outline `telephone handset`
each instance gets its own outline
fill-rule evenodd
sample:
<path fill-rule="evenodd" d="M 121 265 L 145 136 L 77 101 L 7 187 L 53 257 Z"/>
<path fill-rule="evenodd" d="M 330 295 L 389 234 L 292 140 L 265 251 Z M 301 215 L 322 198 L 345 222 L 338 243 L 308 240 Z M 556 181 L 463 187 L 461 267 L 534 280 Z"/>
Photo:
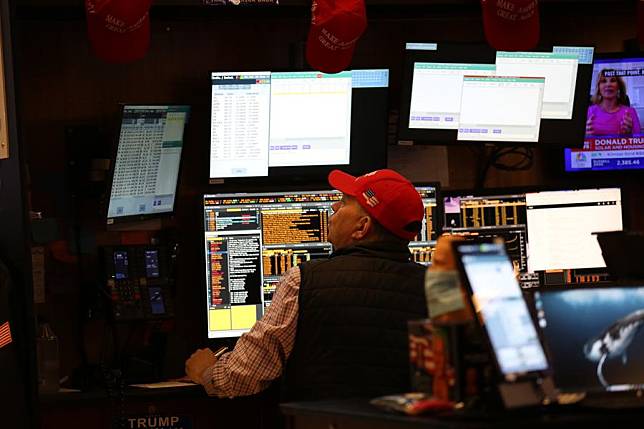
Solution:
<path fill-rule="evenodd" d="M 174 313 L 172 296 L 174 291 L 174 275 L 171 266 L 171 256 L 167 247 L 163 246 L 149 246 L 129 245 L 127 246 L 111 246 L 102 248 L 102 256 L 105 285 L 110 298 L 112 316 L 117 320 L 148 320 L 172 317 Z"/>

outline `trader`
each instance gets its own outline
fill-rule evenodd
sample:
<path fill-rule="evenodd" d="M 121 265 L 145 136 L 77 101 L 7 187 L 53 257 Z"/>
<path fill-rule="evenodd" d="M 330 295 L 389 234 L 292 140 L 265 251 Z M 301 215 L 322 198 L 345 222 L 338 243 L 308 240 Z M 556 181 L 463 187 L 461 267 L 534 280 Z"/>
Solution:
<path fill-rule="evenodd" d="M 332 171 L 328 179 L 331 186 L 343 193 L 343 198 L 332 205 L 333 214 L 329 221 L 329 239 L 335 251 L 327 258 L 304 263 L 287 271 L 278 284 L 272 303 L 261 320 L 239 339 L 234 350 L 218 358 L 208 349 L 197 350 L 186 362 L 186 372 L 193 381 L 203 385 L 208 394 L 228 398 L 250 395 L 263 391 L 276 379 L 282 377 L 281 400 L 307 400 L 358 396 L 369 397 L 409 391 L 409 366 L 407 332 L 407 320 L 427 317 L 423 282 L 425 267 L 410 261 L 409 243 L 420 231 L 424 213 L 421 198 L 411 183 L 395 171 L 384 168 L 356 178 L 339 170 Z"/>

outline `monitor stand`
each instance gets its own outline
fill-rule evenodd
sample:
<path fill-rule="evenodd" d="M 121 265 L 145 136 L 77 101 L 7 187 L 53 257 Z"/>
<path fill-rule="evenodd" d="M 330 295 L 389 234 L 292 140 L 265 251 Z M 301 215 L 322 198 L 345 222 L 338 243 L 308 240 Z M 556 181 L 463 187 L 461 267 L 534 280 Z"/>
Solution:
<path fill-rule="evenodd" d="M 534 406 L 552 402 L 555 397 L 555 388 L 551 377 L 545 377 L 543 378 L 537 378 L 530 380 L 509 383 L 503 382 L 498 384 L 498 390 L 504 405 L 508 409 L 530 406 Z"/>
<path fill-rule="evenodd" d="M 157 231 L 163 228 L 163 224 L 162 219 L 158 218 L 152 218 L 154 219 L 135 220 L 107 225 L 106 229 L 109 231 Z"/>

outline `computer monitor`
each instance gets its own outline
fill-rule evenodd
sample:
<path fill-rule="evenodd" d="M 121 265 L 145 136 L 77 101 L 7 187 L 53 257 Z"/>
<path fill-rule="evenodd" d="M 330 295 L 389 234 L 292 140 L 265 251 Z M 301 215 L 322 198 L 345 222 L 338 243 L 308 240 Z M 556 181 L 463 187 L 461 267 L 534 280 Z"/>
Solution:
<path fill-rule="evenodd" d="M 535 292 L 534 305 L 538 320 L 553 368 L 555 385 L 563 392 L 641 390 L 644 386 L 644 339 L 641 326 L 644 321 L 644 286 L 638 285 L 627 287 L 611 287 L 593 285 L 586 288 L 546 289 Z"/>
<path fill-rule="evenodd" d="M 209 177 L 213 183 L 226 179 L 237 179 L 247 177 L 325 177 L 333 168 L 340 168 L 356 175 L 386 167 L 387 105 L 389 73 L 387 69 L 349 70 L 332 75 L 313 71 L 281 71 L 211 72 L 212 99 Z"/>
<path fill-rule="evenodd" d="M 420 234 L 414 240 L 410 241 L 409 247 L 414 261 L 427 266 L 431 264 L 431 259 L 442 224 L 440 212 L 439 199 L 439 187 L 437 183 L 432 184 L 418 185 L 415 186 L 422 199 L 425 209 L 425 213 Z"/>
<path fill-rule="evenodd" d="M 207 333 L 209 338 L 237 337 L 246 332 L 262 317 L 265 308 L 269 305 L 279 277 L 291 267 L 304 261 L 328 256 L 333 249 L 328 240 L 327 220 L 332 203 L 341 198 L 341 193 L 334 191 L 301 192 L 250 193 L 204 195 L 204 236 L 205 244 Z"/>
<path fill-rule="evenodd" d="M 120 134 L 113 169 L 110 197 L 108 205 L 107 220 L 108 225 L 125 220 L 135 220 L 173 212 L 178 181 L 185 125 L 189 117 L 190 107 L 181 105 L 123 105 Z"/>
<path fill-rule="evenodd" d="M 644 169 L 644 132 L 642 128 L 644 124 L 644 53 L 634 54 L 619 53 L 598 55 L 594 62 L 591 86 L 586 88 L 586 95 L 590 102 L 587 115 L 588 125 L 583 148 L 564 149 L 565 172 L 583 172 Z"/>
<path fill-rule="evenodd" d="M 593 47 L 553 47 L 550 51 L 520 52 L 495 51 L 487 45 L 440 43 L 435 44 L 407 43 L 400 112 L 399 139 L 438 144 L 461 144 L 469 142 L 543 144 L 564 144 L 574 138 L 583 136 L 587 102 L 584 90 L 591 78 Z"/>
<path fill-rule="evenodd" d="M 508 253 L 516 269 L 520 274 L 521 282 L 525 285 L 539 280 L 537 276 L 528 272 L 527 234 L 525 193 L 516 191 L 497 192 L 493 191 L 486 195 L 476 195 L 462 191 L 446 192 L 443 198 L 444 214 L 444 231 L 459 234 L 465 234 L 483 239 L 497 237 L 503 238 L 506 244 Z"/>
<path fill-rule="evenodd" d="M 207 329 L 208 338 L 238 337 L 249 330 L 262 315 L 271 302 L 275 288 L 281 276 L 290 268 L 306 261 L 327 257 L 332 251 L 332 246 L 328 239 L 328 220 L 332 213 L 331 205 L 342 198 L 341 192 L 330 190 L 305 191 L 304 190 L 254 193 L 204 194 L 204 233 Z M 437 186 L 424 185 L 417 187 L 425 205 L 426 213 L 421 234 L 410 246 L 414 259 L 421 263 L 429 263 L 439 225 L 435 222 Z"/>
<path fill-rule="evenodd" d="M 515 276 L 513 266 L 505 250 L 503 243 L 480 243 L 470 242 L 453 243 L 456 259 L 464 286 L 469 293 L 471 306 L 477 320 L 482 326 L 485 334 L 489 341 L 494 359 L 500 372 L 509 383 L 520 377 L 542 374 L 549 369 L 548 361 L 519 284 Z"/>
<path fill-rule="evenodd" d="M 623 229 L 621 194 L 620 188 L 601 188 L 558 191 L 535 192 L 526 194 L 526 211 L 529 252 L 528 266 L 531 271 L 596 268 L 606 267 L 595 232 L 618 231 Z"/>

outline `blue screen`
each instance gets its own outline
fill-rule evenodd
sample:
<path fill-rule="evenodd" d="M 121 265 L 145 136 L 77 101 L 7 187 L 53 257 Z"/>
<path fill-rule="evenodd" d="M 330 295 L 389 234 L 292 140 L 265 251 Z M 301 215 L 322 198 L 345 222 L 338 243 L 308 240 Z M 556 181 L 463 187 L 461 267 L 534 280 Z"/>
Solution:
<path fill-rule="evenodd" d="M 114 265 L 114 272 L 116 280 L 127 279 L 128 277 L 128 255 L 126 251 L 115 251 L 113 255 Z"/>
<path fill-rule="evenodd" d="M 158 251 L 156 250 L 145 250 L 145 263 L 146 277 L 151 278 L 155 278 L 159 277 L 159 272 Z"/>
<path fill-rule="evenodd" d="M 162 294 L 162 291 L 160 287 L 148 287 L 150 303 L 151 313 L 154 315 L 164 314 L 166 312 Z"/>

